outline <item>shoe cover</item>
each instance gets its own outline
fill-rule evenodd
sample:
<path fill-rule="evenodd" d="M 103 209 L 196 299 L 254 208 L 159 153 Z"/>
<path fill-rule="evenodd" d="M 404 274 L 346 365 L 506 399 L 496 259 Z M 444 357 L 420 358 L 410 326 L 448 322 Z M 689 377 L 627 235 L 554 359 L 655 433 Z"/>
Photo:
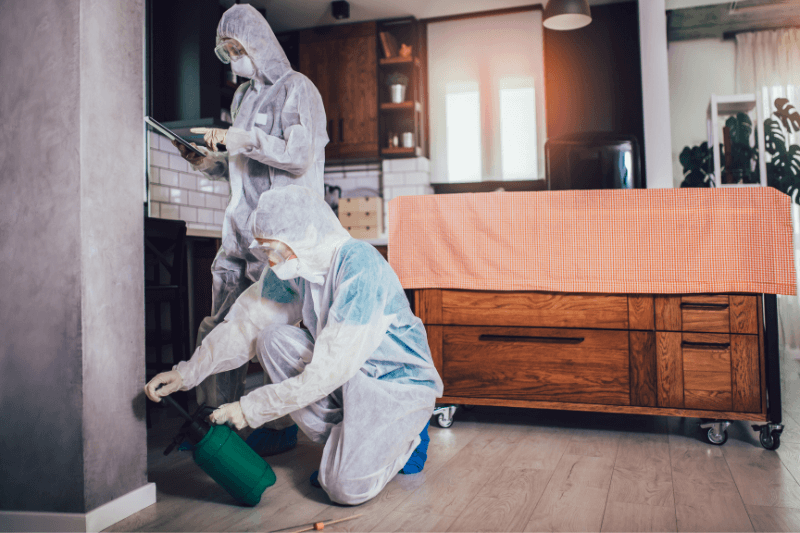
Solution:
<path fill-rule="evenodd" d="M 420 472 L 423 470 L 427 457 L 427 451 L 429 443 L 428 427 L 430 423 L 428 423 L 420 434 L 421 441 L 403 468 L 400 472 L 402 474 L 415 474 Z"/>

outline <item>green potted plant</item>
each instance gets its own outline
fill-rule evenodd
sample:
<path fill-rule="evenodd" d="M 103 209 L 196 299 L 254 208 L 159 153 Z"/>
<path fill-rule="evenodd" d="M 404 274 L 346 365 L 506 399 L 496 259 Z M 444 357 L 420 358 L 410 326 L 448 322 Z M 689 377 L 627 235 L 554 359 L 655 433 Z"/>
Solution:
<path fill-rule="evenodd" d="M 767 184 L 792 197 L 793 201 L 800 204 L 800 145 L 787 145 L 786 134 L 800 131 L 800 113 L 784 98 L 779 98 L 774 101 L 776 109 L 771 116 L 764 121 L 765 149 L 769 159 L 766 163 Z M 725 121 L 730 131 L 730 157 L 726 157 L 724 146 L 720 144 L 720 157 L 724 176 L 727 167 L 731 169 L 734 176 L 739 175 L 745 183 L 758 181 L 753 169 L 758 167 L 758 154 L 754 147 L 748 145 L 752 124 L 748 116 L 742 113 Z M 681 187 L 710 187 L 714 185 L 713 176 L 713 155 L 706 142 L 698 146 L 684 148 L 679 158 L 685 172 Z"/>

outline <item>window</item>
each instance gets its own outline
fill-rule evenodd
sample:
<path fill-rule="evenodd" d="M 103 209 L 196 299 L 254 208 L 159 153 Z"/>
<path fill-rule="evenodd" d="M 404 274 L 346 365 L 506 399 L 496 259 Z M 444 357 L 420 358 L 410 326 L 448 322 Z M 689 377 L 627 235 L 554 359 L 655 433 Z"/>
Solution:
<path fill-rule="evenodd" d="M 432 181 L 442 183 L 544 179 L 543 143 L 545 138 L 543 64 L 541 10 L 431 23 L 428 27 L 429 77 Z"/>

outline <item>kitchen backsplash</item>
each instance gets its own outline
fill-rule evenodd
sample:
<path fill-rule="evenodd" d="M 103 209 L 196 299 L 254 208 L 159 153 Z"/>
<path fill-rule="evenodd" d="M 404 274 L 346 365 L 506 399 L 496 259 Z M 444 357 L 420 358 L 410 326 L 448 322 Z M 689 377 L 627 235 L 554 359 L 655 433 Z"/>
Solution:
<path fill-rule="evenodd" d="M 149 205 L 150 217 L 183 220 L 187 222 L 187 228 L 221 231 L 225 211 L 228 201 L 230 189 L 227 180 L 209 180 L 199 172 L 193 171 L 169 140 L 160 135 L 150 132 Z"/>
<path fill-rule="evenodd" d="M 221 231 L 223 219 L 229 196 L 229 184 L 223 180 L 208 180 L 202 173 L 193 171 L 168 139 L 150 131 L 149 206 L 150 217 L 185 220 L 189 229 Z M 423 157 L 414 158 L 385 160 L 381 163 L 342 164 L 326 165 L 324 179 L 326 184 L 341 187 L 343 197 L 383 195 L 384 204 L 384 218 L 388 217 L 388 202 L 397 196 L 431 194 L 429 160 Z"/>

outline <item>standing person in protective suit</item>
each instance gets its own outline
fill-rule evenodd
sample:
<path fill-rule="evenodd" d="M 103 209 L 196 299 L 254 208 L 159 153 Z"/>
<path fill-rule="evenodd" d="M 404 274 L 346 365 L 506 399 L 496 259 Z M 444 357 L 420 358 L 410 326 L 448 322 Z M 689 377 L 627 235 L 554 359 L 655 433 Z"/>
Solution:
<path fill-rule="evenodd" d="M 233 123 L 231 129 L 193 128 L 194 133 L 203 133 L 208 149 L 201 148 L 207 155 L 201 157 L 176 144 L 192 167 L 212 179 L 226 179 L 230 182 L 231 194 L 223 223 L 222 245 L 212 265 L 213 287 L 211 315 L 203 320 L 198 330 L 197 347 L 221 323 L 238 296 L 260 276 L 267 264 L 247 250 L 252 238 L 247 222 L 262 192 L 290 184 L 302 185 L 323 196 L 324 148 L 328 141 L 325 112 L 319 91 L 306 76 L 292 70 L 286 56 L 266 20 L 251 5 L 235 5 L 224 13 L 218 25 L 216 54 L 225 63 L 231 63 L 232 72 L 249 80 L 238 88 L 233 98 L 231 112 Z M 211 377 L 198 387 L 198 401 L 213 405 L 236 401 L 244 393 L 246 365 Z M 289 429 L 287 435 L 273 437 L 291 442 L 293 423 L 288 418 L 271 425 L 274 430 Z M 217 152 L 217 143 L 226 145 L 227 151 Z"/>
<path fill-rule="evenodd" d="M 275 288 L 267 275 L 238 298 L 224 323 L 213 330 L 191 360 L 178 363 L 166 387 L 156 391 L 158 375 L 144 390 L 154 402 L 176 390 L 188 390 L 209 375 L 247 363 L 247 347 L 253 346 L 272 383 L 257 389 L 233 403 L 222 405 L 210 415 L 211 422 L 230 424 L 238 428 L 255 427 L 289 414 L 311 440 L 325 445 L 319 470 L 312 478 L 312 484 L 320 485 L 334 502 L 355 505 L 375 497 L 395 475 L 420 472 L 427 456 L 429 418 L 444 387 L 432 361 L 424 325 L 412 312 L 396 273 L 373 247 L 350 236 L 321 197 L 302 187 L 288 186 L 263 193 L 253 217 L 253 250 L 268 259 L 273 273 L 282 280 L 301 278 L 293 305 L 282 307 L 290 319 L 281 323 L 263 319 L 271 314 L 275 301 L 268 296 Z M 299 317 L 308 330 L 292 325 Z"/>

